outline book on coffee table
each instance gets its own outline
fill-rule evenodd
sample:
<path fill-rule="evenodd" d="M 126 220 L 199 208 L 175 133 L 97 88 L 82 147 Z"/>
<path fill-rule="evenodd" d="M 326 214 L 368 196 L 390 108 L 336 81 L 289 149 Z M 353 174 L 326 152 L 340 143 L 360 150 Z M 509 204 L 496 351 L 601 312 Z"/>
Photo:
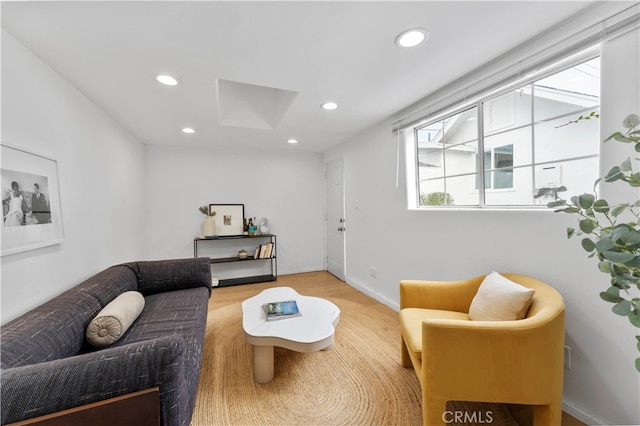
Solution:
<path fill-rule="evenodd" d="M 269 302 L 262 305 L 266 316 L 267 321 L 271 321 L 283 319 L 296 317 L 301 315 L 300 311 L 295 300 L 284 300 L 286 301 Z"/>

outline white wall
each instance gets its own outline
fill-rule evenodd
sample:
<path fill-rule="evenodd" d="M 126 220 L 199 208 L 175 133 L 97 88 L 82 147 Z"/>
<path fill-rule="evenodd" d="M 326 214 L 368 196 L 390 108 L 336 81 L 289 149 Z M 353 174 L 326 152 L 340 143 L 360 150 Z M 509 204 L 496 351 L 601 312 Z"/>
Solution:
<path fill-rule="evenodd" d="M 580 323 L 567 332 L 567 342 L 575 341 L 582 352 L 577 365 L 573 368 L 565 386 L 565 399 L 589 413 L 595 413 L 610 424 L 640 424 L 640 374 L 628 366 L 640 353 L 635 348 L 637 342 L 634 336 L 640 334 L 640 330 L 630 325 L 627 318 L 618 317 L 610 312 L 611 304 L 598 300 L 599 304 L 605 306 L 604 316 L 594 318 L 593 312 L 583 311 L 584 317 L 575 317 L 579 321 L 585 321 L 590 328 L 583 328 Z M 632 112 L 640 115 L 640 30 L 636 30 L 604 43 L 601 54 L 602 67 L 601 72 L 602 83 L 601 92 L 601 135 L 603 140 L 615 131 L 622 131 L 622 119 Z M 638 155 L 629 144 L 609 142 L 601 146 L 601 175 L 605 175 L 612 166 L 618 165 L 628 156 L 638 159 Z M 640 191 L 619 182 L 610 184 L 601 184 L 601 195 L 611 202 L 631 202 L 640 199 Z M 598 279 L 598 292 L 608 285 L 607 276 L 600 273 Z M 596 271 L 596 262 L 591 261 L 590 271 Z M 634 167 L 637 172 L 638 162 L 634 161 Z"/>
<path fill-rule="evenodd" d="M 34 307 L 110 265 L 143 257 L 145 248 L 144 155 L 143 145 L 113 121 L 82 94 L 3 30 L 2 35 L 2 143 L 28 150 L 57 160 L 64 235 L 62 244 L 1 257 L 1 319 L 3 323 Z M 3 189 L 9 183 L 2 182 Z"/>
<path fill-rule="evenodd" d="M 536 277 L 553 285 L 564 295 L 566 304 L 566 343 L 572 349 L 572 370 L 565 369 L 565 401 L 567 408 L 587 421 L 597 424 L 639 424 L 640 376 L 634 368 L 634 360 L 638 355 L 633 335 L 638 333 L 626 320 L 611 313 L 611 305 L 600 300 L 598 293 L 608 288 L 608 277 L 598 271 L 596 261 L 588 258 L 577 240 L 566 240 L 565 228 L 577 225 L 574 217 L 549 211 L 468 211 L 463 210 L 407 211 L 404 166 L 400 171 L 400 185 L 395 187 L 396 140 L 389 120 L 325 154 L 325 162 L 343 156 L 345 176 L 347 235 L 347 282 L 397 309 L 399 301 L 398 282 L 402 279 L 456 280 L 492 271 L 517 272 Z M 626 114 L 639 111 L 640 96 L 638 87 L 639 35 L 636 31 L 608 43 L 603 52 L 602 130 L 604 135 L 620 128 L 619 124 Z M 603 150 L 617 148 L 609 144 L 603 145 Z M 377 278 L 372 277 L 371 268 L 377 269 Z M 626 156 L 632 154 L 627 146 Z"/>
<path fill-rule="evenodd" d="M 193 238 L 202 234 L 202 216 L 197 207 L 211 203 L 245 204 L 245 217 L 268 218 L 271 223 L 271 232 L 277 235 L 278 274 L 290 274 L 324 269 L 324 172 L 322 154 L 295 153 L 296 146 L 292 146 L 292 152 L 273 153 L 236 151 L 202 148 L 146 147 L 147 171 L 145 182 L 149 209 L 147 235 L 148 253 L 150 258 L 193 257 Z M 251 242 L 247 240 L 245 250 L 251 250 Z"/>

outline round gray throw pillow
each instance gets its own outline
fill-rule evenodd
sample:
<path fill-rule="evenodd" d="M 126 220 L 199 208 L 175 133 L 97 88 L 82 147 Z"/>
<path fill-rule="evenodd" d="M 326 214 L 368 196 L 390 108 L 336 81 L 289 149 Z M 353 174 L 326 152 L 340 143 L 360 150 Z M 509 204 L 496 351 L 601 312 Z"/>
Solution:
<path fill-rule="evenodd" d="M 121 294 L 105 306 L 88 325 L 86 332 L 86 338 L 93 346 L 100 347 L 106 347 L 116 342 L 128 329 L 141 313 L 145 304 L 145 300 L 141 293 L 134 291 L 128 291 Z"/>

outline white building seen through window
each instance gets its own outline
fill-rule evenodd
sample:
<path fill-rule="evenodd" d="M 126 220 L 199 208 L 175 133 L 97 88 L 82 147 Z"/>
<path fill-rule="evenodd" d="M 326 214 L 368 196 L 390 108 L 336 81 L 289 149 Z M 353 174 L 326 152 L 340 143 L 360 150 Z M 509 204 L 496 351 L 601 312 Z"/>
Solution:
<path fill-rule="evenodd" d="M 600 61 L 597 57 L 512 89 L 489 96 L 472 105 L 414 129 L 417 152 L 418 206 L 452 206 L 489 207 L 546 205 L 553 195 L 535 199 L 534 195 L 542 188 L 566 187 L 571 194 L 591 191 L 598 174 L 599 141 L 598 120 L 584 120 L 575 124 L 566 124 L 582 115 L 588 115 L 593 111 L 598 112 L 600 100 Z"/>

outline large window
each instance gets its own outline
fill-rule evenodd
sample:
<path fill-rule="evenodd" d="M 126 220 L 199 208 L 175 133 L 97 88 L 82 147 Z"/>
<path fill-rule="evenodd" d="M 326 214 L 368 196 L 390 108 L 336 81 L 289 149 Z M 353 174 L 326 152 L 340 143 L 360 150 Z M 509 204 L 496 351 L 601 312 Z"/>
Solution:
<path fill-rule="evenodd" d="M 570 194 L 590 191 L 598 174 L 599 139 L 597 119 L 583 120 L 576 124 L 566 124 L 582 115 L 587 115 L 599 109 L 600 65 L 598 57 L 514 88 L 488 95 L 474 104 L 458 111 L 452 111 L 441 118 L 415 128 L 417 155 L 418 206 L 477 206 L 482 207 L 547 205 L 549 198 L 533 198 L 541 188 L 567 187 Z"/>

